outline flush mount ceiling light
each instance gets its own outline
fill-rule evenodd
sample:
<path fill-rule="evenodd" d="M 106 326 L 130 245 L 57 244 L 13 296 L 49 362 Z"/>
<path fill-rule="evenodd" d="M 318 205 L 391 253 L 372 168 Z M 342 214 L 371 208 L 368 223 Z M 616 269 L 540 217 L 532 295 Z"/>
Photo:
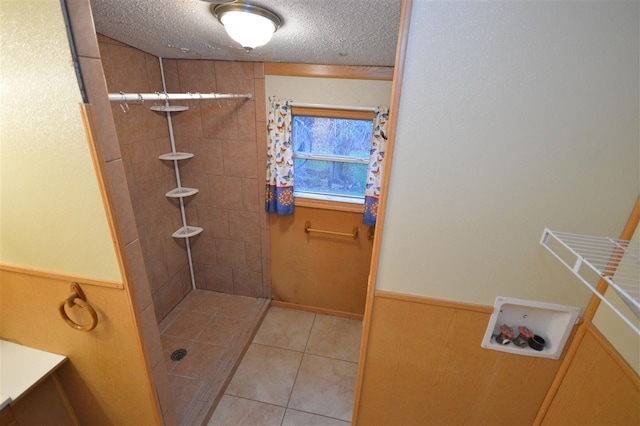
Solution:
<path fill-rule="evenodd" d="M 281 25 L 281 19 L 274 13 L 264 8 L 253 5 L 241 3 L 215 5 L 213 13 L 223 26 L 230 37 L 242 45 L 245 50 L 249 52 L 256 47 L 261 46 L 269 42 L 273 34 Z"/>

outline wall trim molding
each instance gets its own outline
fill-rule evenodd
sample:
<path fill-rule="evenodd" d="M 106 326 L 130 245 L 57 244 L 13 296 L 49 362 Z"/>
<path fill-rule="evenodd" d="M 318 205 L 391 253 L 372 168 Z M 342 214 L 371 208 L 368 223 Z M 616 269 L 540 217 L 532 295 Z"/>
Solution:
<path fill-rule="evenodd" d="M 487 307 L 387 292 L 376 291 L 362 387 L 359 402 L 358 420 L 354 425 L 390 424 L 531 424 L 560 365 L 558 360 L 504 353 L 483 348 L 480 343 L 491 317 L 491 309 Z M 517 380 L 508 379 L 517 376 Z"/>
<path fill-rule="evenodd" d="M 29 275 L 49 279 L 68 282 L 78 282 L 79 284 L 83 284 L 117 289 L 122 290 L 124 289 L 124 283 L 113 281 L 98 280 L 93 278 L 81 277 L 39 270 L 3 264 L 0 263 L 0 271 L 4 271 L 26 275 Z"/>
<path fill-rule="evenodd" d="M 369 80 L 384 80 L 391 81 L 393 76 L 394 67 L 347 66 L 339 65 L 304 64 L 300 63 L 282 63 L 264 62 L 264 75 L 272 75 L 302 77 L 331 78 Z"/>
<path fill-rule="evenodd" d="M 384 299 L 388 299 L 401 301 L 435 306 L 476 312 L 489 314 L 493 314 L 493 307 L 490 306 L 478 305 L 462 302 L 452 301 L 441 299 L 436 299 L 422 296 L 385 291 L 381 290 L 377 290 L 375 293 L 375 297 Z"/>
<path fill-rule="evenodd" d="M 271 300 L 271 306 L 302 311 L 332 316 L 345 318 L 349 319 L 362 321 L 363 315 L 359 314 L 346 312 L 311 306 L 276 300 Z"/>

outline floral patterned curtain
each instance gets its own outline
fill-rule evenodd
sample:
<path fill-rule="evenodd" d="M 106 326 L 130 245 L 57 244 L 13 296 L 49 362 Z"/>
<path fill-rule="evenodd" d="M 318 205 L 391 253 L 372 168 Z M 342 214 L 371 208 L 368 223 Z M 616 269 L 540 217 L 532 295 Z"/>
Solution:
<path fill-rule="evenodd" d="M 271 108 L 269 114 L 267 126 L 268 134 L 266 188 L 265 211 L 285 215 L 292 214 L 294 210 L 293 184 L 294 185 L 292 136 L 292 121 L 291 108 L 288 100 L 280 99 L 276 97 L 270 97 Z"/>
<path fill-rule="evenodd" d="M 363 221 L 364 225 L 375 226 L 377 217 L 380 192 L 382 171 L 387 137 L 388 108 L 383 106 L 379 106 L 374 113 L 373 133 L 372 137 L 368 173 L 365 191 L 365 207 Z"/>

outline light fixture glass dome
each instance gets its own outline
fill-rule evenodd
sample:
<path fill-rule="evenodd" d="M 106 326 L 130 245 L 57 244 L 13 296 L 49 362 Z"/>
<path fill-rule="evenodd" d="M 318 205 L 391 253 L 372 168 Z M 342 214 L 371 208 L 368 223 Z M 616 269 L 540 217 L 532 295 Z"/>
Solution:
<path fill-rule="evenodd" d="M 256 47 L 264 45 L 269 42 L 273 34 L 281 26 L 281 21 L 279 17 L 269 10 L 253 5 L 238 3 L 219 5 L 214 8 L 214 13 L 223 26 L 230 37 L 242 45 L 245 50 L 250 51 Z"/>

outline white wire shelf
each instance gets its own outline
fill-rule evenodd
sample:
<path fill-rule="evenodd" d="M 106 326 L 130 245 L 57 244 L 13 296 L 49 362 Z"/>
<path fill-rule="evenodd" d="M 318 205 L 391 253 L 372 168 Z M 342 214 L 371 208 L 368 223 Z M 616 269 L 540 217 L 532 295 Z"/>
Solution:
<path fill-rule="evenodd" d="M 585 285 L 606 304 L 628 325 L 640 336 L 640 327 L 633 322 L 640 318 L 640 242 L 575 234 L 555 231 L 545 229 L 540 243 L 574 274 Z M 637 318 L 630 318 L 611 303 L 604 295 L 597 291 L 597 282 L 600 278 L 605 280 L 625 303 Z"/>

